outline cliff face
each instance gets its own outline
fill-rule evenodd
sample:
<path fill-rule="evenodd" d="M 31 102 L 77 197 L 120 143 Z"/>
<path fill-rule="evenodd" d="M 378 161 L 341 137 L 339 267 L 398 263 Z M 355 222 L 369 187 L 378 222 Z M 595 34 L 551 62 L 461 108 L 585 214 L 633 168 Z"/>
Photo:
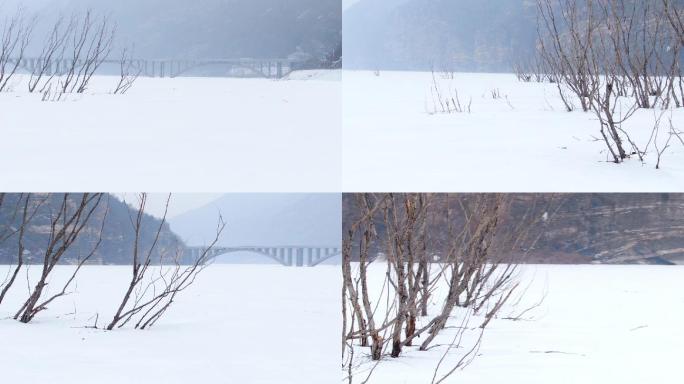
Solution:
<path fill-rule="evenodd" d="M 540 263 L 669 264 L 684 264 L 684 194 L 562 194 L 558 195 L 538 194 L 514 194 L 508 196 L 508 201 L 500 215 L 500 220 L 496 235 L 498 239 L 513 239 L 522 230 L 528 231 L 527 240 L 516 246 L 499 247 L 500 251 L 523 257 L 526 263 Z M 439 218 L 433 221 L 429 228 L 431 238 L 443 241 L 448 237 L 446 215 L 447 203 L 452 210 L 451 219 L 452 226 L 463 226 L 464 218 L 463 212 L 471 209 L 476 195 L 449 195 L 448 203 L 445 195 L 434 195 L 432 209 Z M 353 195 L 345 195 L 343 202 L 345 229 L 359 214 Z M 376 220 L 381 235 L 383 230 L 382 221 L 378 216 Z M 454 208 L 462 204 L 466 209 Z"/>
<path fill-rule="evenodd" d="M 65 254 L 61 261 L 65 264 L 74 264 L 91 252 L 97 242 L 102 227 L 102 240 L 96 251 L 90 259 L 88 264 L 128 264 L 132 262 L 134 234 L 131 219 L 138 212 L 113 196 L 109 195 L 104 197 L 74 243 Z M 41 263 L 50 237 L 52 216 L 58 211 L 64 196 L 63 194 L 33 194 L 30 199 L 30 207 L 37 207 L 34 215 L 27 227 L 23 242 L 25 247 L 24 258 L 26 263 Z M 21 213 L 17 214 L 15 209 L 21 198 L 20 194 L 5 194 L 0 209 L 0 264 L 17 263 L 18 239 L 17 233 L 7 238 L 3 233 L 10 233 L 6 229 L 18 228 L 21 222 Z M 160 256 L 172 257 L 178 248 L 184 246 L 181 240 L 169 229 L 168 224 L 164 224 L 157 246 L 153 254 L 153 260 L 159 260 Z M 153 241 L 161 221 L 153 216 L 147 215 L 143 217 L 139 251 L 146 253 Z M 74 207 L 81 198 L 81 194 L 72 194 L 68 196 L 70 207 Z"/>
<path fill-rule="evenodd" d="M 570 195 L 566 197 L 563 206 L 550 221 L 534 255 L 541 255 L 543 251 L 580 255 L 588 261 L 600 263 L 684 263 L 684 194 L 592 194 L 590 195 Z"/>

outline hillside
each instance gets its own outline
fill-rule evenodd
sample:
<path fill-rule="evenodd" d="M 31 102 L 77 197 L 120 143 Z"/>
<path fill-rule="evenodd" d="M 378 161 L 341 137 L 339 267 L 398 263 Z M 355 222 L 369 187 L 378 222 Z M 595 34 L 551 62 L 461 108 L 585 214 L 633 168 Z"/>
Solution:
<path fill-rule="evenodd" d="M 210 241 L 215 232 L 215 225 L 220 212 L 227 224 L 226 231 L 218 244 L 224 246 L 242 246 L 259 245 L 263 246 L 302 245 L 334 246 L 340 244 L 341 229 L 340 194 L 310 194 L 230 193 L 207 205 L 170 219 L 171 229 L 176 233 L 189 245 L 202 245 Z"/>
<path fill-rule="evenodd" d="M 76 264 L 79 259 L 88 255 L 97 241 L 107 205 L 108 209 L 104 225 L 101 244 L 89 261 L 89 264 L 131 264 L 134 235 L 131 219 L 138 212 L 112 195 L 107 195 L 101 202 L 73 245 L 63 257 L 62 262 L 66 264 Z M 37 207 L 36 213 L 27 227 L 24 242 L 26 263 L 42 263 L 50 233 L 50 224 L 55 211 L 59 209 L 63 196 L 62 194 L 33 194 L 30 200 L 30 207 Z M 7 233 L 5 229 L 18 227 L 22 217 L 14 212 L 20 197 L 18 194 L 5 194 L 0 210 L 0 234 Z M 164 224 L 153 259 L 158 259 L 160 255 L 175 255 L 176 248 L 184 246 L 182 241 L 170 231 L 168 224 Z M 144 215 L 142 223 L 140 249 L 147 252 L 160 225 L 160 220 L 149 215 Z M 14 235 L 0 242 L 0 264 L 17 263 L 18 235 Z M 68 197 L 73 205 L 81 198 L 80 194 L 73 194 Z"/>
<path fill-rule="evenodd" d="M 499 251 L 518 256 L 523 255 L 527 263 L 572 264 L 592 263 L 605 264 L 684 264 L 684 196 L 679 194 L 569 194 L 565 195 L 529 194 L 517 194 L 512 197 L 505 211 L 501 213 L 497 234 L 497 239 L 512 239 L 523 230 L 530 232 L 529 240 L 514 248 L 508 247 Z M 452 211 L 452 223 L 458 228 L 463 225 L 463 215 L 459 214 L 458 199 L 468 209 L 473 203 L 473 195 L 452 195 L 450 204 Z M 349 225 L 359 213 L 352 195 L 345 195 L 343 200 L 345 227 Z M 448 223 L 443 217 L 431 223 L 431 237 L 446 242 Z M 437 195 L 432 209 L 438 212 L 445 212 L 447 207 L 444 195 Z M 379 216 L 377 221 L 380 235 L 383 227 Z M 525 225 L 524 221 L 536 223 Z M 548 220 L 538 220 L 546 216 Z"/>

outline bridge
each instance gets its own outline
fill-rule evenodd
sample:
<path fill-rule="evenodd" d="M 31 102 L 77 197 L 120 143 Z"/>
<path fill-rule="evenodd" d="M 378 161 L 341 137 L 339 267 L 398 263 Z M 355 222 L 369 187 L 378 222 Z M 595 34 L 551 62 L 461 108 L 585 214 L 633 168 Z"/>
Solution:
<path fill-rule="evenodd" d="M 267 257 L 285 266 L 312 267 L 341 254 L 341 247 L 327 246 L 238 246 L 234 247 L 215 247 L 209 250 L 208 256 L 212 259 L 221 255 L 238 252 L 250 252 Z M 206 249 L 205 247 L 187 247 L 183 257 L 195 259 L 201 256 Z"/>
<path fill-rule="evenodd" d="M 273 79 L 283 78 L 303 64 L 299 61 L 295 60 L 277 58 L 269 59 L 242 58 L 240 59 L 215 59 L 193 60 L 161 59 L 152 60 L 144 59 L 130 59 L 125 62 L 130 65 L 131 73 L 138 73 L 144 77 L 168 77 L 172 78 L 181 76 L 195 69 L 212 67 L 221 70 L 230 77 L 259 77 Z M 61 76 L 66 74 L 67 70 L 72 65 L 72 60 L 66 59 L 57 59 L 47 60 L 37 57 L 27 57 L 19 59 L 10 59 L 9 63 L 13 65 L 19 62 L 18 68 L 27 73 L 33 73 L 40 68 L 47 68 L 47 76 Z M 118 71 L 121 64 L 120 60 L 107 59 L 103 61 L 103 66 Z M 77 69 L 85 64 L 85 60 L 79 60 L 76 64 Z"/>

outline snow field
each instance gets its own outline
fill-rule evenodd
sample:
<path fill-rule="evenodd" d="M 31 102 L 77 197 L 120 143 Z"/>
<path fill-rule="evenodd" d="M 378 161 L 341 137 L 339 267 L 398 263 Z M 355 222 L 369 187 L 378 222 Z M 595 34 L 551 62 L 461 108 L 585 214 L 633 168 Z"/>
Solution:
<path fill-rule="evenodd" d="M 519 83 L 513 74 L 479 74 L 457 73 L 451 79 L 435 74 L 443 96 L 455 96 L 456 89 L 462 106 L 472 100 L 471 113 L 433 114 L 432 75 L 428 72 L 403 72 L 381 71 L 377 77 L 373 72 L 343 71 L 344 128 L 343 133 L 343 187 L 345 191 L 518 192 L 677 192 L 684 190 L 684 146 L 674 140 L 662 159 L 662 169 L 655 170 L 657 157 L 652 143 L 644 165 L 635 158 L 618 165 L 608 162 L 605 144 L 600 141 L 599 123 L 591 113 L 565 111 L 554 84 Z M 643 149 L 652 133 L 654 122 L 654 110 L 640 110 L 622 126 Z M 659 145 L 663 148 L 670 117 L 678 130 L 684 131 L 684 108 L 663 115 Z M 495 99 L 491 93 L 496 90 L 500 97 Z"/>
<path fill-rule="evenodd" d="M 0 142 L 0 188 L 4 191 L 49 190 L 71 191 L 77 186 L 79 190 L 129 191 L 134 190 L 189 192 L 202 192 L 305 191 L 339 192 L 341 165 L 341 86 L 339 81 L 328 81 L 332 74 L 321 74 L 309 80 L 282 80 L 219 78 L 140 78 L 126 95 L 111 95 L 118 78 L 113 76 L 96 76 L 86 95 L 67 95 L 60 102 L 42 102 L 40 94 L 29 94 L 21 77 L 14 78 L 13 91 L 0 93 L 0 128 L 2 135 Z"/>
<path fill-rule="evenodd" d="M 526 313 L 519 322 L 500 318 L 493 320 L 485 331 L 483 341 L 477 356 L 470 365 L 452 375 L 445 383 L 507 384 L 552 383 L 678 383 L 681 378 L 679 361 L 684 349 L 684 330 L 680 324 L 684 313 L 684 267 L 584 265 L 525 265 L 520 270 L 521 289 L 527 289 L 520 303 L 501 310 L 500 317 L 515 316 L 543 300 L 542 304 Z M 410 346 L 397 360 L 387 356 L 375 369 L 369 382 L 374 384 L 397 383 L 430 383 L 436 366 L 456 332 L 453 328 L 443 330 L 433 344 L 441 345 L 423 353 Z M 478 329 L 472 329 L 466 335 L 460 348 L 451 349 L 439 372 L 449 370 L 473 344 L 479 334 Z M 366 358 L 356 372 L 355 382 L 363 382 L 373 364 Z M 380 266 L 371 267 L 373 282 L 382 281 L 385 269 Z M 435 293 L 431 311 L 436 312 L 445 289 Z M 462 317 L 456 316 L 449 321 L 449 327 L 461 326 Z M 473 317 L 469 326 L 477 327 L 483 318 Z M 356 347 L 357 354 L 363 349 Z"/>
<path fill-rule="evenodd" d="M 27 290 L 25 274 L 21 273 L 8 298 L 0 306 L 0 354 L 3 382 L 49 383 L 56 384 L 93 383 L 257 383 L 261 384 L 302 383 L 327 383 L 336 381 L 339 364 L 339 267 L 293 268 L 259 265 L 212 265 L 198 277 L 196 284 L 181 294 L 165 316 L 150 330 L 140 331 L 127 327 L 109 332 L 90 328 L 99 313 L 99 326 L 106 325 L 115 311 L 130 279 L 130 267 L 110 266 L 87 266 L 81 271 L 73 287 L 73 293 L 54 302 L 29 325 L 9 319 L 25 299 Z M 50 285 L 56 290 L 60 281 L 66 278 L 72 267 L 58 266 Z M 31 266 L 30 275 L 39 273 L 38 266 Z M 7 266 L 1 266 L 2 276 L 6 273 Z"/>

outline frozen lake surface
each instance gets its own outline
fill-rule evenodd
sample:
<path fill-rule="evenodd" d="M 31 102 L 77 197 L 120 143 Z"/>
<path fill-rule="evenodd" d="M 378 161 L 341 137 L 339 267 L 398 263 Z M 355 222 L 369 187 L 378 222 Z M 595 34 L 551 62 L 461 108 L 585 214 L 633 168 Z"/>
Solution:
<path fill-rule="evenodd" d="M 544 299 L 542 305 L 525 314 L 521 321 L 494 319 L 485 331 L 482 346 L 472 364 L 453 374 L 445 383 L 493 384 L 600 383 L 638 384 L 643 383 L 675 383 L 681 380 L 681 357 L 684 353 L 684 331 L 680 321 L 684 316 L 684 266 L 609 266 L 605 265 L 559 266 L 528 265 L 521 269 L 522 287 L 530 287 L 520 304 L 501 311 L 501 317 L 514 316 Z M 372 374 L 369 384 L 430 383 L 435 369 L 455 331 L 446 328 L 435 341 L 435 345 L 444 344 L 425 352 L 418 351 L 416 347 L 408 347 L 403 355 L 396 360 L 386 356 Z M 478 332 L 472 329 L 465 337 L 461 348 L 452 350 L 445 359 L 440 372 L 446 372 L 470 348 Z M 362 382 L 372 365 L 367 360 L 357 371 L 355 382 Z M 383 280 L 384 266 L 376 266 L 372 269 L 375 282 Z M 482 318 L 473 318 L 470 327 L 478 327 Z M 454 317 L 448 325 L 459 326 L 461 319 Z M 443 298 L 444 290 L 435 292 L 436 297 Z M 436 312 L 435 302 L 442 303 L 436 298 L 432 310 Z"/>
<path fill-rule="evenodd" d="M 111 319 L 130 280 L 130 267 L 85 267 L 78 276 L 73 294 L 56 301 L 28 325 L 6 318 L 14 314 L 26 297 L 26 282 L 22 276 L 12 288 L 10 296 L 0 306 L 0 355 L 3 382 L 49 383 L 53 384 L 128 383 L 257 383 L 261 384 L 304 383 L 318 384 L 336 382 L 338 378 L 340 313 L 339 288 L 341 281 L 339 266 L 321 266 L 314 268 L 290 268 L 266 265 L 212 265 L 200 275 L 195 285 L 180 295 L 167 314 L 150 330 L 140 331 L 127 327 L 109 332 L 84 327 L 93 325 L 97 313 L 100 326 Z M 56 289 L 60 279 L 67 275 L 71 267 L 59 266 L 51 285 Z M 39 273 L 39 267 L 33 266 L 30 273 Z M 8 267 L 0 266 L 3 277 Z"/>
<path fill-rule="evenodd" d="M 519 83 L 513 74 L 475 74 L 455 73 L 451 79 L 435 74 L 443 97 L 459 98 L 465 110 L 471 100 L 470 113 L 432 114 L 434 110 L 431 72 L 383 72 L 343 71 L 344 128 L 343 139 L 343 186 L 345 191 L 517 192 L 681 192 L 684 188 L 684 146 L 674 138 L 670 143 L 671 147 L 663 154 L 661 170 L 656 170 L 657 155 L 652 141 L 644 165 L 635 157 L 619 165 L 607 162 L 606 145 L 600 141 L 600 126 L 593 113 L 566 112 L 554 84 Z M 643 150 L 653 131 L 654 114 L 661 114 L 660 110 L 641 110 L 622 126 Z M 663 149 L 669 128 L 668 119 L 672 116 L 674 127 L 684 132 L 684 108 L 671 113 L 665 113 L 661 121 L 662 126 L 658 141 L 659 148 Z"/>
<path fill-rule="evenodd" d="M 111 95 L 119 77 L 97 75 L 85 95 L 67 94 L 61 102 L 43 102 L 41 93 L 29 94 L 21 76 L 13 78 L 12 92 L 0 92 L 0 128 L 2 135 L 0 142 L 0 189 L 4 191 L 51 190 L 71 191 L 78 185 L 78 190 L 206 192 L 303 191 L 339 192 L 341 183 L 341 84 L 338 71 L 306 71 L 282 80 L 219 78 L 140 78 L 126 95 Z"/>

